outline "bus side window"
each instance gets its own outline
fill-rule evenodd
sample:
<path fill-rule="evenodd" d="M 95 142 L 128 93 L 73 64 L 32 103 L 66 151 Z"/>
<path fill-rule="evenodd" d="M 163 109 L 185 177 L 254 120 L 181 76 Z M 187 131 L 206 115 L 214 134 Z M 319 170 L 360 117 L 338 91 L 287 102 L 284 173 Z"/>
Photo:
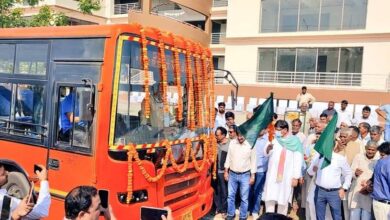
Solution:
<path fill-rule="evenodd" d="M 58 145 L 65 145 L 73 147 L 77 147 L 81 151 L 86 152 L 84 151 L 90 152 L 91 144 L 91 130 L 92 118 L 83 118 L 81 114 L 83 113 L 81 108 L 85 108 L 86 101 L 81 98 L 86 96 L 82 93 L 90 92 L 90 88 L 78 87 L 62 86 L 59 88 L 58 107 L 58 118 L 57 141 Z"/>

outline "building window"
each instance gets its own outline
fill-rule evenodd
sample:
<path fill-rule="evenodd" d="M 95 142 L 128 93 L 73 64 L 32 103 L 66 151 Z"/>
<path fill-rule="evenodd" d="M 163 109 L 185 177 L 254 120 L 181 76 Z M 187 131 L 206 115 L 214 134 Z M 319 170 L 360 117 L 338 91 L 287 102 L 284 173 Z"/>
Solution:
<path fill-rule="evenodd" d="M 352 47 L 350 48 L 259 48 L 259 57 L 257 78 L 257 82 L 286 83 L 292 84 L 293 83 L 308 84 L 331 85 L 361 86 L 361 75 L 363 47 Z"/>
<path fill-rule="evenodd" d="M 367 0 L 261 0 L 261 14 L 260 31 L 261 33 L 274 32 L 286 32 L 309 31 L 338 30 L 365 29 L 367 9 Z"/>

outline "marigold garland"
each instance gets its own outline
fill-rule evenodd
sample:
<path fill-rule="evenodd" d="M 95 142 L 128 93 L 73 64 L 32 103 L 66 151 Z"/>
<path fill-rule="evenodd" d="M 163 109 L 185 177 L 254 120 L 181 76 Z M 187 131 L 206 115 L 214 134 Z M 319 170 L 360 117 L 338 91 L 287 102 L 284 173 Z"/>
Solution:
<path fill-rule="evenodd" d="M 212 58 L 210 50 L 208 50 L 209 54 L 209 62 L 210 78 L 210 95 L 211 99 L 210 112 L 210 122 L 211 120 L 210 127 L 213 128 L 214 128 L 215 124 L 215 117 L 216 117 L 214 108 L 215 98 L 214 93 L 215 95 L 214 80 L 214 68 L 212 60 Z"/>
<path fill-rule="evenodd" d="M 196 80 L 195 85 L 195 94 L 196 112 L 197 128 L 201 128 L 203 127 L 203 123 L 202 100 L 202 88 L 203 82 L 201 69 L 200 64 L 200 49 L 199 45 L 196 45 L 195 47 L 196 51 L 194 56 Z"/>
<path fill-rule="evenodd" d="M 195 152 L 192 151 L 191 154 L 192 161 L 194 165 L 195 170 L 198 170 L 196 171 L 201 172 L 203 169 L 205 165 L 208 160 L 208 156 L 207 158 L 209 144 L 207 136 L 203 135 L 201 138 L 201 139 L 203 142 L 203 157 L 200 167 L 199 165 L 197 161 L 196 162 L 196 157 Z"/>
<path fill-rule="evenodd" d="M 202 66 L 203 80 L 203 90 L 205 95 L 205 99 L 204 112 L 205 123 L 205 127 L 209 127 L 210 123 L 209 113 L 210 99 L 209 88 L 209 81 L 206 61 L 206 57 L 204 53 L 204 51 L 202 51 L 201 62 Z"/>
<path fill-rule="evenodd" d="M 188 93 L 187 91 L 188 97 L 188 104 L 189 108 L 188 119 L 188 126 L 189 130 L 194 130 L 195 128 L 195 114 L 194 95 L 194 88 L 192 75 L 191 60 L 192 62 L 191 55 L 191 47 L 190 43 L 186 42 L 186 75 L 188 87 Z"/>
<path fill-rule="evenodd" d="M 214 181 L 216 179 L 217 165 L 217 141 L 215 137 L 214 133 L 211 133 L 209 137 L 209 143 L 211 143 L 211 149 L 209 150 L 211 154 L 210 155 L 210 160 L 213 164 L 213 170 L 212 172 Z"/>
<path fill-rule="evenodd" d="M 187 138 L 185 141 L 186 144 L 185 155 L 184 163 L 180 169 L 179 166 L 178 166 L 173 154 L 170 155 L 170 160 L 172 164 L 172 166 L 177 172 L 182 173 L 186 171 L 189 163 L 189 158 L 192 147 L 192 143 L 190 139 Z"/>
<path fill-rule="evenodd" d="M 145 30 L 144 28 L 141 28 L 140 33 L 141 37 L 142 51 L 142 61 L 144 73 L 144 87 L 145 95 L 144 102 L 145 100 L 144 110 L 145 118 L 150 118 L 150 101 L 149 82 L 149 63 L 147 46 L 147 42 Z"/>
<path fill-rule="evenodd" d="M 173 39 L 174 44 L 173 53 L 174 67 L 174 71 L 175 81 L 177 86 L 178 98 L 177 108 L 178 108 L 176 116 L 176 120 L 179 122 L 183 120 L 183 101 L 182 96 L 183 96 L 181 84 L 181 73 L 180 64 L 179 53 L 176 42 L 176 38 L 171 34 L 171 38 Z"/>
<path fill-rule="evenodd" d="M 165 54 L 165 46 L 161 32 L 159 29 L 154 29 L 155 32 L 157 36 L 159 43 L 158 41 L 159 53 L 158 60 L 160 68 L 160 73 L 162 82 L 161 94 L 162 92 L 163 107 L 164 113 L 169 113 L 169 109 L 167 97 L 168 92 L 167 77 L 167 66 Z"/>

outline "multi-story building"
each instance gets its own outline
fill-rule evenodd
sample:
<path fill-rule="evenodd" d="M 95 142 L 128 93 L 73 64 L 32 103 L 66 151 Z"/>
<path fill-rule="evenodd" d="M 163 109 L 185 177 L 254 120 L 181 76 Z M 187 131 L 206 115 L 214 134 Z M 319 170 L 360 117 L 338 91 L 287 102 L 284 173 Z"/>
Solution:
<path fill-rule="evenodd" d="M 237 0 L 204 0 L 200 1 L 182 0 L 102 0 L 100 10 L 90 15 L 78 12 L 78 2 L 74 0 L 42 0 L 39 5 L 49 5 L 53 10 L 64 12 L 73 24 L 100 24 L 140 22 L 146 25 L 158 27 L 193 39 L 204 44 L 210 43 L 213 52 L 215 68 L 231 70 L 240 85 L 239 93 L 241 109 L 245 110 L 248 103 L 252 100 L 266 97 L 273 91 L 276 98 L 282 100 L 294 100 L 303 85 L 307 86 L 310 92 L 320 101 L 325 102 L 331 100 L 338 102 L 346 98 L 352 103 L 362 105 L 366 104 L 377 105 L 390 102 L 390 25 L 390 14 L 386 12 L 390 6 L 390 2 L 386 0 L 248 0 L 244 2 Z M 229 102 L 230 86 L 226 84 L 217 85 L 217 94 L 223 96 L 224 101 Z M 39 7 L 25 7 L 25 15 L 29 16 L 38 12 Z M 218 84 L 224 80 L 217 80 Z"/>
<path fill-rule="evenodd" d="M 310 92 L 320 101 L 325 102 L 331 100 L 338 102 L 345 98 L 360 108 L 362 104 L 377 105 L 390 102 L 390 26 L 389 1 L 382 0 L 248 0 L 244 2 L 237 0 L 214 0 L 211 14 L 212 24 L 212 33 L 211 46 L 214 57 L 214 64 L 217 68 L 230 70 L 236 78 L 240 85 L 239 96 L 244 97 L 241 101 L 246 107 L 251 98 L 266 98 L 271 91 L 278 100 L 294 100 L 304 84 Z M 229 85 L 220 85 L 217 91 L 220 95 L 225 95 L 225 102 L 230 94 Z"/>

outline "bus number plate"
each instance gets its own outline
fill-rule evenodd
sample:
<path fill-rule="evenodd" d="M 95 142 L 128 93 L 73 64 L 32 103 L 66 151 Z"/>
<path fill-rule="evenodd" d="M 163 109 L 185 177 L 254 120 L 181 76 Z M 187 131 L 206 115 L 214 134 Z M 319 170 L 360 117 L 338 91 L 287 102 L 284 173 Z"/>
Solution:
<path fill-rule="evenodd" d="M 187 213 L 183 215 L 182 220 L 193 220 L 192 213 L 192 211 L 191 211 L 187 212 Z"/>

